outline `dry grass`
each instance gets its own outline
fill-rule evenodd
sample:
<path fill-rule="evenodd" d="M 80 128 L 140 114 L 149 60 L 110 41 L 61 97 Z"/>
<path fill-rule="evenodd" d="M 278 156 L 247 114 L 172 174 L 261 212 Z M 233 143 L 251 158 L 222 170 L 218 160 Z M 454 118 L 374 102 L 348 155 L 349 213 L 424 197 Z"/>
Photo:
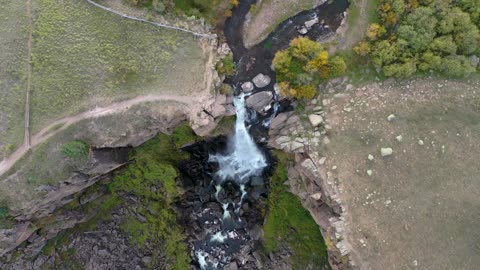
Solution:
<path fill-rule="evenodd" d="M 337 166 L 337 170 L 331 170 L 343 191 L 342 197 L 347 210 L 348 239 L 354 247 L 353 258 L 365 269 L 475 269 L 480 263 L 478 245 L 480 239 L 478 210 L 480 206 L 480 170 L 478 153 L 480 153 L 480 85 L 478 79 L 461 82 L 430 79 L 403 82 L 390 88 L 372 85 L 348 92 L 345 97 L 332 98 L 327 119 L 332 121 L 331 143 L 326 146 L 325 154 L 328 158 L 328 167 Z M 380 157 L 380 147 L 393 147 L 393 155 L 385 158 Z M 387 115 L 396 114 L 395 122 L 387 122 Z M 404 138 L 401 143 L 394 138 L 399 134 Z M 376 157 L 372 162 L 367 159 L 368 153 Z M 351 112 L 343 111 L 344 107 L 352 108 Z M 372 170 L 372 176 L 367 176 L 367 170 Z M 421 139 L 424 145 L 418 144 Z"/>
<path fill-rule="evenodd" d="M 191 93 L 201 89 L 197 86 L 203 79 L 203 70 L 207 59 L 197 39 L 188 34 L 159 28 L 146 24 L 130 21 L 87 4 L 83 1 L 75 1 L 37 0 L 36 19 L 34 23 L 33 74 L 33 91 L 31 108 L 32 116 L 32 125 L 34 133 L 53 120 L 99 105 L 145 93 Z M 188 74 L 184 70 L 189 70 Z"/>
<path fill-rule="evenodd" d="M 0 79 L 0 160 L 23 142 L 24 122 L 23 110 L 24 106 L 26 90 L 27 48 L 28 32 L 28 19 L 23 1 L 2 1 L 0 12 Z"/>

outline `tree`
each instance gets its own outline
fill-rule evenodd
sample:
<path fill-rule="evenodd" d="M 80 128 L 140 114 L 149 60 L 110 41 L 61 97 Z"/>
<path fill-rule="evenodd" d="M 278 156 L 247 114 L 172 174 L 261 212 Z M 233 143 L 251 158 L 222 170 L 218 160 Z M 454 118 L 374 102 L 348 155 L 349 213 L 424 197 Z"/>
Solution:
<path fill-rule="evenodd" d="M 371 39 L 371 40 L 375 40 L 382 36 L 382 35 L 386 33 L 386 29 L 382 26 L 376 23 L 374 23 L 370 25 L 367 32 L 367 37 Z"/>
<path fill-rule="evenodd" d="M 398 29 L 398 35 L 399 39 L 403 39 L 407 41 L 410 47 L 417 51 L 417 52 L 425 50 L 433 40 L 436 34 L 435 29 L 437 24 L 437 20 L 434 16 L 434 10 L 428 7 L 419 7 L 405 17 L 404 21 L 402 21 L 401 25 Z"/>
<path fill-rule="evenodd" d="M 439 56 L 430 51 L 426 51 L 421 57 L 421 61 L 418 65 L 418 69 L 422 71 L 435 70 L 437 70 L 441 64 L 442 58 Z"/>
<path fill-rule="evenodd" d="M 454 55 L 456 56 L 449 56 L 445 58 L 442 59 L 442 61 L 440 71 L 444 73 L 446 75 L 457 77 L 467 76 L 471 74 L 471 73 L 475 71 L 475 69 L 471 64 L 471 63 L 467 57 L 458 55 Z"/>
<path fill-rule="evenodd" d="M 455 54 L 457 50 L 457 46 L 454 41 L 451 35 L 447 35 L 445 36 L 441 36 L 437 38 L 436 37 L 430 45 L 430 49 L 444 54 Z"/>
<path fill-rule="evenodd" d="M 315 84 L 319 83 L 324 80 L 341 74 L 345 71 L 346 67 L 345 63 L 341 57 L 333 57 L 331 60 L 327 51 L 323 49 L 319 43 L 304 37 L 300 37 L 292 40 L 289 48 L 276 52 L 272 63 L 277 76 L 278 85 L 278 89 L 281 94 L 288 97 L 302 99 L 310 99 L 315 95 L 316 91 Z"/>
<path fill-rule="evenodd" d="M 322 47 L 321 47 L 320 43 L 313 41 L 308 38 L 304 37 L 300 37 L 293 39 L 290 44 L 291 50 L 292 52 L 292 56 L 305 60 L 306 60 L 313 57 L 322 51 Z"/>
<path fill-rule="evenodd" d="M 402 77 L 406 77 L 410 76 L 416 72 L 416 65 L 413 59 L 407 59 L 407 61 L 403 63 L 396 63 L 385 66 L 383 70 L 385 75 L 391 77 L 389 76 Z"/>
<path fill-rule="evenodd" d="M 384 65 L 389 64 L 397 60 L 398 56 L 400 52 L 399 48 L 396 43 L 390 43 L 392 42 L 386 40 L 382 40 L 382 41 L 376 43 L 374 46 L 371 54 L 372 58 L 373 64 L 378 67 L 382 67 Z"/>
<path fill-rule="evenodd" d="M 292 61 L 292 57 L 289 51 L 287 50 L 281 50 L 283 51 L 279 51 L 276 53 L 272 62 L 274 68 L 277 73 L 283 73 L 287 72 L 290 66 Z"/>
<path fill-rule="evenodd" d="M 354 52 L 358 54 L 359 55 L 364 56 L 368 55 L 371 50 L 371 47 L 369 43 L 367 42 L 360 42 L 358 45 L 353 48 Z"/>
<path fill-rule="evenodd" d="M 328 62 L 328 58 L 329 56 L 327 51 L 322 51 L 316 55 L 312 60 L 308 61 L 304 69 L 309 72 L 313 72 L 317 71 L 327 64 Z"/>

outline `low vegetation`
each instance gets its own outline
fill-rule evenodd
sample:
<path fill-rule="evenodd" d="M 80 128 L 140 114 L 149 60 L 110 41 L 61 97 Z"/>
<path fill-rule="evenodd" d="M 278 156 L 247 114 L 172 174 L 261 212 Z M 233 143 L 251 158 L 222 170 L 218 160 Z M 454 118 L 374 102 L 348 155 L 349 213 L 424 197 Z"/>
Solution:
<path fill-rule="evenodd" d="M 298 37 L 291 41 L 289 48 L 277 52 L 273 60 L 273 66 L 277 75 L 277 79 L 281 94 L 288 97 L 303 99 L 312 99 L 316 93 L 316 85 L 326 80 L 343 74 L 346 70 L 346 66 L 343 58 L 336 56 L 330 58 L 328 52 L 324 49 L 320 43 L 311 40 L 305 37 Z"/>
<path fill-rule="evenodd" d="M 290 192 L 284 183 L 288 180 L 287 170 L 287 166 L 290 160 L 288 155 L 279 151 L 274 152 L 277 159 L 277 163 L 275 171 L 270 181 L 270 191 L 268 201 L 268 212 L 264 226 L 265 237 L 264 242 L 265 251 L 268 253 L 277 251 L 283 246 L 292 251 L 291 262 L 294 269 L 311 269 L 313 265 L 315 269 L 322 269 L 328 265 L 326 247 L 321 234 L 319 226 L 315 222 L 308 211 L 302 205 L 299 198 Z"/>
<path fill-rule="evenodd" d="M 458 1 L 404 0 L 382 0 L 379 5 L 377 11 L 380 22 L 371 24 L 367 30 L 367 40 L 359 43 L 354 49 L 356 53 L 362 56 L 369 56 L 375 67 L 380 68 L 385 76 L 407 77 L 418 72 L 437 72 L 449 76 L 459 77 L 468 75 L 476 71 L 478 61 L 476 56 L 480 53 L 478 46 L 480 38 L 479 30 L 480 22 L 479 17 L 480 11 L 478 1 L 466 0 Z"/>
<path fill-rule="evenodd" d="M 27 69 L 28 54 L 27 51 L 28 29 L 28 18 L 25 14 L 25 1 L 2 1 L 2 7 L 0 10 L 0 34 L 1 32 L 0 44 L 0 81 L 0 160 L 12 153 L 23 142 L 24 126 L 24 118 L 23 109 L 25 104 Z"/>
<path fill-rule="evenodd" d="M 235 64 L 233 60 L 233 56 L 234 55 L 230 54 L 216 64 L 216 69 L 218 73 L 220 76 L 224 75 L 228 77 L 233 76 L 235 73 Z"/>
<path fill-rule="evenodd" d="M 178 148 L 185 144 L 195 142 L 196 136 L 187 124 L 184 124 L 175 130 L 172 136 L 161 134 L 156 138 L 135 149 L 131 157 L 134 163 L 130 165 L 122 172 L 115 176 L 109 188 L 114 196 L 125 194 L 133 195 L 141 200 L 140 206 L 136 210 L 137 214 L 145 217 L 146 221 L 141 221 L 133 217 L 126 218 L 120 226 L 131 238 L 133 243 L 142 248 L 147 241 L 159 246 L 158 252 L 165 253 L 167 263 L 174 269 L 182 270 L 188 268 L 190 260 L 183 230 L 177 222 L 173 204 L 181 193 L 177 184 L 178 173 L 176 168 L 180 160 L 188 158 L 188 153 L 182 151 Z M 161 256 L 153 256 L 154 259 Z"/>
<path fill-rule="evenodd" d="M 88 155 L 89 147 L 85 142 L 78 140 L 74 140 L 66 143 L 62 145 L 61 150 L 62 154 L 69 158 L 76 159 L 86 159 Z"/>

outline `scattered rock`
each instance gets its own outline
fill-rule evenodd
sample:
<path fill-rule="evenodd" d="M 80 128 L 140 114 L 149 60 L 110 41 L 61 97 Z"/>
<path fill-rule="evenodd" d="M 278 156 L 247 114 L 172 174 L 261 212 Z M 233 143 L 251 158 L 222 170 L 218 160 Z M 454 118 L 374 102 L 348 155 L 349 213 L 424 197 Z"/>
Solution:
<path fill-rule="evenodd" d="M 368 176 L 372 176 L 373 173 L 372 170 L 368 169 L 370 170 L 367 170 L 367 174 Z"/>
<path fill-rule="evenodd" d="M 394 138 L 399 142 L 402 142 L 403 140 L 403 139 L 402 135 L 399 135 Z"/>
<path fill-rule="evenodd" d="M 224 270 L 238 270 L 238 266 L 236 262 L 232 262 L 224 268 L 226 269 Z"/>
<path fill-rule="evenodd" d="M 305 22 L 304 25 L 307 29 L 309 29 L 315 24 L 319 22 L 319 21 L 318 17 L 316 17 L 313 19 Z"/>
<path fill-rule="evenodd" d="M 391 148 L 381 148 L 381 156 L 384 157 L 392 155 L 393 151 L 393 149 Z"/>
<path fill-rule="evenodd" d="M 317 192 L 319 193 L 312 194 L 310 197 L 315 200 L 317 201 L 321 199 L 322 197 L 322 196 L 321 192 Z"/>
<path fill-rule="evenodd" d="M 319 164 L 321 165 L 325 164 L 326 158 L 327 157 L 322 157 L 321 159 L 320 157 Z"/>
<path fill-rule="evenodd" d="M 299 33 L 303 35 L 307 34 L 308 30 L 306 27 L 303 27 L 297 30 L 298 32 Z"/>
<path fill-rule="evenodd" d="M 257 74 L 252 80 L 256 87 L 261 88 L 262 88 L 270 84 L 271 80 L 271 78 L 267 75 L 265 75 L 261 73 Z"/>
<path fill-rule="evenodd" d="M 374 160 L 374 156 L 370 154 L 368 156 L 368 160 L 373 161 Z"/>
<path fill-rule="evenodd" d="M 390 114 L 387 118 L 388 121 L 391 122 L 395 120 L 396 118 L 397 117 L 393 114 Z"/>
<path fill-rule="evenodd" d="M 424 144 L 423 140 L 418 140 L 418 145 L 423 146 Z"/>
<path fill-rule="evenodd" d="M 253 83 L 249 81 L 242 83 L 241 86 L 243 92 L 249 92 L 253 91 L 254 87 Z"/>
<path fill-rule="evenodd" d="M 264 107 L 268 105 L 272 102 L 273 94 L 269 91 L 262 91 L 264 92 L 259 92 L 254 94 L 250 96 L 246 99 L 246 104 L 248 107 L 253 109 L 257 111 L 257 112 L 261 112 L 264 108 Z"/>
<path fill-rule="evenodd" d="M 310 122 L 313 127 L 317 127 L 319 125 L 323 123 L 323 117 L 319 115 L 315 114 L 310 114 L 308 117 Z"/>
<path fill-rule="evenodd" d="M 346 90 L 349 91 L 353 89 L 355 87 L 351 84 L 349 84 L 346 86 Z"/>

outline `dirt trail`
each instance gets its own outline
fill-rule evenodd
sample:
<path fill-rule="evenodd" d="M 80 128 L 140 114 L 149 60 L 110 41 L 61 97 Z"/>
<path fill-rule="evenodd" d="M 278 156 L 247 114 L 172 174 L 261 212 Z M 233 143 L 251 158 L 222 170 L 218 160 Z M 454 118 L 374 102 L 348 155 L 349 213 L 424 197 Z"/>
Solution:
<path fill-rule="evenodd" d="M 64 130 L 71 125 L 86 119 L 95 118 L 113 114 L 128 110 L 132 106 L 147 102 L 172 101 L 182 103 L 188 105 L 188 111 L 193 112 L 202 111 L 212 97 L 211 88 L 213 84 L 213 74 L 214 70 L 213 66 L 214 56 L 214 52 L 209 46 L 207 42 L 202 42 L 202 48 L 204 52 L 209 54 L 207 62 L 205 64 L 205 70 L 204 79 L 201 86 L 202 90 L 191 94 L 187 96 L 181 95 L 162 94 L 154 95 L 155 94 L 138 96 L 134 98 L 114 103 L 104 107 L 98 107 L 75 115 L 62 118 L 53 122 L 31 137 L 26 129 L 26 135 L 29 139 L 7 158 L 0 162 L 0 176 L 5 173 L 32 148 L 44 142 L 56 134 Z"/>
<path fill-rule="evenodd" d="M 32 136 L 30 145 L 25 143 L 7 158 L 0 162 L 0 176 L 7 171 L 22 157 L 27 153 L 29 149 L 34 147 L 40 144 L 56 134 L 64 130 L 71 125 L 85 119 L 95 118 L 125 111 L 131 107 L 142 103 L 158 101 L 173 101 L 187 104 L 190 108 L 198 107 L 200 103 L 196 96 L 158 95 L 147 95 L 143 96 L 139 96 L 135 98 L 115 103 L 105 107 L 98 107 L 94 109 L 71 116 L 60 119 L 43 128 L 40 132 Z M 54 128 L 60 126 L 60 128 Z"/>

